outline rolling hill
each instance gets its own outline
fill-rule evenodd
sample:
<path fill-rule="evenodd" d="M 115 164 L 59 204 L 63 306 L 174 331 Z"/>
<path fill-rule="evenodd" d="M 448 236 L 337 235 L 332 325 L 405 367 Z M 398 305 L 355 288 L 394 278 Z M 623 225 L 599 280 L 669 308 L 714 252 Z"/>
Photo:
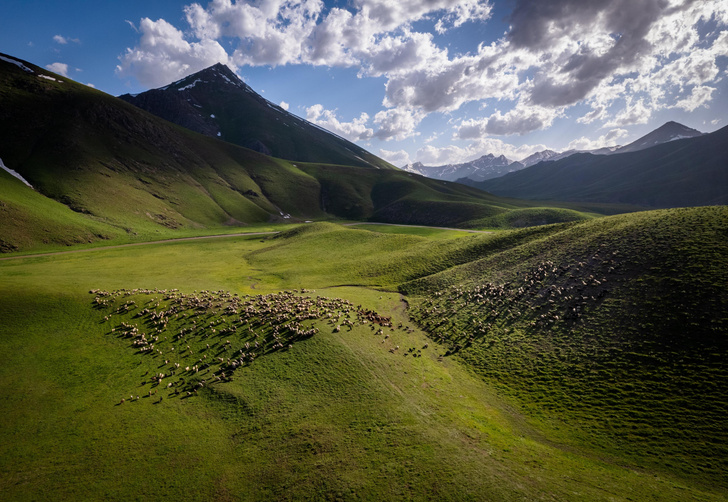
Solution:
<path fill-rule="evenodd" d="M 0 184 L 0 197 L 17 216 L 15 224 L 5 226 L 3 233 L 3 249 L 10 250 L 103 239 L 112 241 L 157 238 L 184 232 L 223 227 L 319 219 L 343 218 L 406 223 L 473 226 L 471 222 L 501 216 L 513 210 L 526 211 L 538 206 L 539 223 L 588 217 L 578 212 L 566 212 L 556 208 L 540 208 L 540 204 L 503 199 L 459 184 L 437 181 L 395 169 L 321 163 L 290 162 L 197 133 L 171 123 L 126 102 L 24 62 L 5 55 L 0 62 L 0 157 L 7 168 L 18 172 L 33 188 L 7 175 Z M 55 216 L 23 205 L 44 196 L 62 205 L 52 204 L 75 222 L 72 226 L 58 227 Z M 308 134 L 292 132 L 288 135 L 296 141 L 307 142 Z M 31 217 L 39 223 L 32 228 L 21 223 Z M 37 231 L 39 226 L 46 229 L 41 239 Z M 10 193 L 29 192 L 21 197 Z"/>
<path fill-rule="evenodd" d="M 478 258 L 402 284 L 399 290 L 410 297 L 412 319 L 434 339 L 447 346 L 447 354 L 458 357 L 510 395 L 516 396 L 535 416 L 547 419 L 556 434 L 562 426 L 572 427 L 578 442 L 590 443 L 616 455 L 637 459 L 644 466 L 660 466 L 692 479 L 708 475 L 717 484 L 728 467 L 728 439 L 726 423 L 728 380 L 728 338 L 727 249 L 728 211 L 724 206 L 653 211 L 608 217 L 572 225 L 489 252 L 482 252 Z"/>
<path fill-rule="evenodd" d="M 259 500 L 599 500 L 726 501 L 727 387 L 726 207 L 659 210 L 487 234 L 464 234 L 434 240 L 412 228 L 365 226 L 359 229 L 324 222 L 302 225 L 276 235 L 164 243 L 53 256 L 0 259 L 0 391 L 0 484 L 7 499 L 96 499 L 171 498 Z"/>
<path fill-rule="evenodd" d="M 543 162 L 500 178 L 469 184 L 499 196 L 529 199 L 632 204 L 645 207 L 658 208 L 728 204 L 728 126 L 712 133 L 683 139 L 677 139 L 636 151 L 602 156 L 587 154 L 577 154 L 552 162 Z"/>

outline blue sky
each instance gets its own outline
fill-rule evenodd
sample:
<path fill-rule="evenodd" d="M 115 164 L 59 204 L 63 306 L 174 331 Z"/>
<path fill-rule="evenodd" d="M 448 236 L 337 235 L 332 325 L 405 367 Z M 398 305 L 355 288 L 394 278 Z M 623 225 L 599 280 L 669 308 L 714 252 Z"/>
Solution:
<path fill-rule="evenodd" d="M 0 50 L 115 95 L 158 87 L 218 62 L 227 64 L 258 92 L 293 112 L 354 141 L 397 165 L 418 161 L 431 165 L 468 161 L 491 152 L 517 160 L 545 148 L 559 151 L 625 144 L 672 119 L 708 133 L 728 124 L 728 3 L 723 0 L 489 0 L 337 0 L 175 1 L 169 0 L 109 2 L 81 1 L 0 0 Z"/>

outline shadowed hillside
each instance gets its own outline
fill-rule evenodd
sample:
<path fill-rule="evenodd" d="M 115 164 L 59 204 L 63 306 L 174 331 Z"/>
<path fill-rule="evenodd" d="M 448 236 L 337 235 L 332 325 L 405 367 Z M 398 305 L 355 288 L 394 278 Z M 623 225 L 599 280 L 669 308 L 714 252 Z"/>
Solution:
<path fill-rule="evenodd" d="M 435 181 L 393 169 L 289 162 L 183 129 L 123 101 L 24 62 L 6 58 L 19 64 L 0 60 L 0 94 L 4 103 L 0 111 L 0 157 L 5 165 L 21 174 L 37 191 L 26 200 L 42 195 L 66 206 L 98 231 L 91 232 L 91 241 L 100 235 L 148 238 L 184 230 L 315 219 L 342 218 L 437 225 L 463 225 L 531 205 L 517 201 L 507 201 L 458 184 Z M 28 249 L 46 242 L 19 227 L 3 237 L 8 249 Z M 71 231 L 70 242 L 88 241 L 86 232 Z M 44 225 L 56 234 L 53 217 Z M 32 213 L 33 209 L 16 207 L 17 211 Z M 0 193 L 11 187 L 1 184 Z M 32 189 L 18 186 L 15 191 Z M 576 213 L 571 218 L 587 217 Z"/>
<path fill-rule="evenodd" d="M 554 162 L 544 162 L 502 177 L 470 185 L 500 196 L 529 199 L 630 204 L 646 207 L 660 208 L 728 204 L 728 126 L 712 133 L 691 138 L 679 139 L 634 152 L 605 155 L 577 154 Z"/>
<path fill-rule="evenodd" d="M 392 165 L 370 153 L 357 145 L 292 114 L 262 97 L 246 84 L 226 66 L 219 63 L 159 89 L 150 90 L 134 96 L 127 94 L 120 98 L 160 117 L 200 133 L 283 159 L 304 162 L 315 162 L 387 169 L 395 169 Z"/>

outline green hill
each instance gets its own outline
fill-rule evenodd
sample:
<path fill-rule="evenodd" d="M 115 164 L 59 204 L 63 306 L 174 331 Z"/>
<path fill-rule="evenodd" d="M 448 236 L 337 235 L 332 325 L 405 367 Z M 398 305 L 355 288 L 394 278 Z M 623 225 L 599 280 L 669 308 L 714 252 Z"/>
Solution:
<path fill-rule="evenodd" d="M 172 498 L 258 500 L 726 500 L 726 330 L 728 303 L 726 292 L 728 209 L 722 207 L 654 211 L 486 234 L 415 232 L 413 228 L 355 229 L 325 222 L 304 225 L 276 235 L 164 243 L 57 255 L 0 260 L 0 393 L 0 486 L 7 499 L 95 499 Z"/>
<path fill-rule="evenodd" d="M 536 205 L 513 200 L 501 199 L 461 185 L 432 180 L 398 170 L 287 161 L 198 134 L 161 119 L 123 101 L 27 63 L 4 57 L 19 64 L 0 59 L 0 157 L 5 165 L 21 174 L 35 189 L 37 193 L 65 205 L 97 231 L 91 232 L 92 241 L 99 235 L 147 239 L 212 228 L 334 218 L 343 218 L 408 223 L 470 226 L 513 210 Z M 20 226 L 10 235 L 1 236 L 9 249 L 30 249 L 44 244 L 30 227 L 24 236 Z M 4 190 L 21 190 L 0 182 L 0 199 L 5 199 Z M 75 240 L 86 240 L 87 233 L 72 232 Z M 45 227 L 53 227 L 56 217 L 49 214 Z M 583 219 L 587 214 L 571 213 L 568 219 Z"/>
<path fill-rule="evenodd" d="M 724 207 L 667 210 L 616 216 L 578 224 L 433 275 L 403 284 L 402 292 L 420 297 L 412 311 L 412 318 L 435 339 L 446 345 L 449 351 L 512 396 L 516 396 L 532 414 L 550 423 L 554 434 L 566 427 L 578 442 L 594 444 L 615 455 L 630 458 L 644 466 L 659 466 L 690 477 L 723 484 L 728 458 L 727 412 L 728 378 L 728 295 L 724 286 L 728 283 L 728 209 Z"/>

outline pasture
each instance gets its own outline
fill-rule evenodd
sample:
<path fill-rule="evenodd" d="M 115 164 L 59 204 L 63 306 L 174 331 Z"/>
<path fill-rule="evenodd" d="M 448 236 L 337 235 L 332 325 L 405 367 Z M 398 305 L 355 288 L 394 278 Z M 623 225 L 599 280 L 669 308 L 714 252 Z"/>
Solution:
<path fill-rule="evenodd" d="M 165 243 L 0 261 L 0 490 L 6 500 L 56 499 L 375 500 L 726 500 L 721 487 L 702 485 L 659 466 L 641 467 L 612 452 L 594 447 L 566 428 L 556 434 L 513 393 L 506 393 L 459 357 L 445 356 L 451 345 L 434 342 L 410 320 L 406 298 L 398 290 L 399 285 L 471 262 L 474 256 L 492 253 L 564 231 L 569 225 L 483 235 L 462 235 L 439 231 L 386 233 L 315 223 L 272 236 L 244 236 Z M 293 305 L 309 302 L 337 306 L 301 322 L 308 336 L 283 340 L 283 326 L 276 332 L 269 315 L 258 309 L 240 325 L 244 309 L 280 300 L 282 290 Z M 141 351 L 131 325 L 157 340 L 154 349 Z M 356 315 L 362 310 L 391 319 L 391 326 Z M 252 352 L 256 340 L 263 346 L 253 358 L 242 358 L 239 351 Z M 243 359 L 231 372 L 226 369 L 235 356 Z M 345 325 L 343 309 L 350 309 L 352 325 Z M 223 358 L 219 365 L 202 367 L 214 358 Z M 197 304 L 183 303 L 193 297 L 207 299 Z M 183 376 L 186 387 L 173 384 Z"/>

